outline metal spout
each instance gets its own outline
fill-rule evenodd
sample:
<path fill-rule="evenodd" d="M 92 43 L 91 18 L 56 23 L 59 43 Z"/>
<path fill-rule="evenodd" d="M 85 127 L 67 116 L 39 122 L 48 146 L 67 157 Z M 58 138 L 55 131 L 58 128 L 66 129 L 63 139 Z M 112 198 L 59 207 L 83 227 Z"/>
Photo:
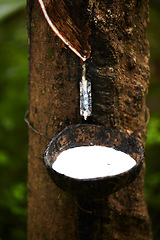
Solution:
<path fill-rule="evenodd" d="M 86 65 L 85 62 L 82 66 L 82 78 L 80 82 L 80 115 L 84 117 L 85 120 L 87 120 L 87 117 L 90 116 L 91 116 L 92 112 L 92 104 L 91 87 L 91 82 L 86 79 Z"/>

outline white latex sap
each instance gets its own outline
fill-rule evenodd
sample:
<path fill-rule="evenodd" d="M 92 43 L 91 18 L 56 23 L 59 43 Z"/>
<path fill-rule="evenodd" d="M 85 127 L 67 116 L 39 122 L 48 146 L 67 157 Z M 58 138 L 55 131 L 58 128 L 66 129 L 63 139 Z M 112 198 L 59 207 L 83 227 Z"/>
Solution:
<path fill-rule="evenodd" d="M 57 158 L 55 162 L 53 163 L 52 168 L 58 172 L 67 176 L 74 178 L 81 179 L 85 179 L 101 177 L 117 175 L 130 169 L 136 165 L 136 161 L 131 157 L 127 154 L 109 147 L 101 146 L 82 146 L 80 147 L 71 148 L 62 152 Z"/>

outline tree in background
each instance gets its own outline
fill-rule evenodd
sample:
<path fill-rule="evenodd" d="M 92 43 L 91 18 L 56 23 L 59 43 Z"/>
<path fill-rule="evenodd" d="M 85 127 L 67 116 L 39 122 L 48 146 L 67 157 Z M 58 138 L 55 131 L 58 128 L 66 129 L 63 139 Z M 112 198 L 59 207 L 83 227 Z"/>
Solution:
<path fill-rule="evenodd" d="M 87 61 L 88 75 L 92 81 L 93 107 L 93 112 L 92 116 L 88 121 L 92 123 L 104 125 L 111 128 L 119 129 L 139 139 L 144 143 L 146 136 L 145 121 L 146 103 L 145 103 L 149 80 L 149 48 L 146 36 L 146 30 L 148 22 L 148 1 L 107 1 L 89 0 L 87 8 L 90 14 L 89 19 L 90 34 L 88 42 L 91 48 L 91 53 L 90 57 Z M 67 125 L 78 123 L 82 123 L 83 119 L 79 115 L 79 94 L 78 85 L 81 75 L 81 67 L 80 60 L 70 49 L 66 48 L 60 39 L 52 32 L 44 18 L 37 1 L 28 0 L 28 11 L 29 21 L 28 25 L 29 33 L 30 63 L 30 81 L 29 85 L 30 95 L 29 118 L 30 123 L 35 129 L 51 138 L 61 131 Z M 29 136 L 29 195 L 28 239 L 78 239 L 78 207 L 72 198 L 55 186 L 49 177 L 43 164 L 43 153 L 49 140 L 40 134 L 30 131 Z M 109 231 L 111 234 L 109 239 L 118 239 L 122 240 L 129 239 L 151 239 L 150 221 L 148 215 L 143 195 L 144 179 L 144 168 L 139 177 L 128 187 L 110 196 L 108 205 L 103 207 L 103 219 L 101 219 L 101 226 L 104 231 L 96 239 L 107 239 Z M 108 208 L 110 212 L 109 221 L 105 214 L 108 214 Z M 75 7 L 77 14 L 77 18 L 79 9 Z M 84 1 L 76 1 L 77 4 Z"/>

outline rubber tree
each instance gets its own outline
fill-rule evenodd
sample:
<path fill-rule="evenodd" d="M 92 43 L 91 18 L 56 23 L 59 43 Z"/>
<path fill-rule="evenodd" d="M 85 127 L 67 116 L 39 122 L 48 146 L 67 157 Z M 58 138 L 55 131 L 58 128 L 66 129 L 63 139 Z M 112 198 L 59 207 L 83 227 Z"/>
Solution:
<path fill-rule="evenodd" d="M 28 0 L 29 70 L 29 116 L 28 121 L 29 127 L 28 184 L 28 240 L 35 240 L 73 240 L 82 239 L 79 232 L 87 232 L 90 227 L 86 212 L 86 219 L 84 223 L 80 222 L 79 206 L 72 197 L 59 189 L 50 179 L 43 162 L 43 155 L 50 138 L 51 139 L 68 125 L 86 122 L 103 125 L 107 127 L 120 130 L 135 137 L 145 144 L 146 134 L 146 98 L 149 80 L 149 45 L 147 39 L 146 32 L 149 16 L 148 0 L 98 0 L 56 1 L 46 1 L 57 5 L 57 12 L 61 6 L 62 20 L 73 15 L 78 27 L 84 43 L 79 46 L 79 51 L 88 51 L 87 68 L 87 77 L 92 81 L 92 89 L 93 107 L 92 116 L 85 121 L 79 114 L 79 82 L 81 78 L 82 66 L 82 61 L 51 29 L 43 15 L 37 0 Z M 108 202 L 104 202 L 97 211 L 98 217 L 92 219 L 94 233 L 91 239 L 129 240 L 151 240 L 151 225 L 143 195 L 145 167 L 145 163 L 139 177 L 129 186 L 110 196 Z M 83 239 L 89 239 L 84 235 Z"/>

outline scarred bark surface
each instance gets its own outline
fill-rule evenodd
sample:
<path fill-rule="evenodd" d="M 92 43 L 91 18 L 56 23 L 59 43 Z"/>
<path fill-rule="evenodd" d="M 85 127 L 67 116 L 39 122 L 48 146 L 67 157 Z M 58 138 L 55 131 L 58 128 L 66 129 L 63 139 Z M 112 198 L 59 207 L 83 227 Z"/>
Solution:
<path fill-rule="evenodd" d="M 90 57 L 87 61 L 87 78 L 92 81 L 93 112 L 92 117 L 88 118 L 88 123 L 100 124 L 112 128 L 119 129 L 134 136 L 144 143 L 146 137 L 145 120 L 146 107 L 145 102 L 148 87 L 149 75 L 149 48 L 146 33 L 146 29 L 148 21 L 148 0 L 108 0 L 88 0 L 88 6 L 90 35 L 88 41 L 91 48 Z M 73 198 L 62 191 L 54 185 L 49 176 L 43 163 L 43 154 L 49 142 L 47 138 L 30 130 L 29 134 L 28 193 L 28 240 L 82 240 L 89 239 L 86 232 L 93 231 L 91 239 L 127 240 L 151 240 L 150 222 L 145 204 L 143 192 L 145 165 L 140 175 L 130 186 L 110 196 L 108 200 L 96 206 L 94 214 L 82 212 Z M 29 60 L 30 67 L 29 88 L 29 120 L 31 125 L 40 133 L 44 134 L 51 139 L 68 125 L 85 122 L 79 114 L 79 83 L 81 76 L 81 60 L 69 49 L 63 43 L 53 32 L 48 25 L 42 13 L 37 0 L 28 0 Z"/>

